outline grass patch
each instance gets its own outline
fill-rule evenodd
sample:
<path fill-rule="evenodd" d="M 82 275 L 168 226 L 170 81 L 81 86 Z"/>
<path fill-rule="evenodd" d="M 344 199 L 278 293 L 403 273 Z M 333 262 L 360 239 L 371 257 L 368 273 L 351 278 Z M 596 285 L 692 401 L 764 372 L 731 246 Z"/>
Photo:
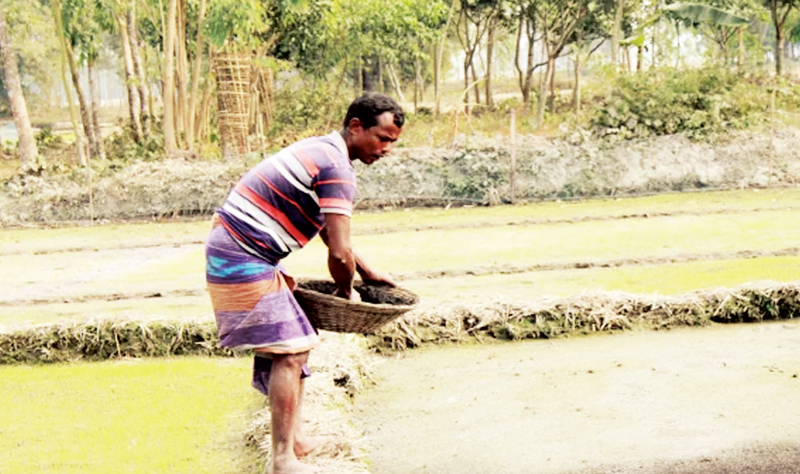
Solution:
<path fill-rule="evenodd" d="M 528 221 L 538 221 L 620 217 L 641 214 L 659 214 L 697 212 L 750 211 L 757 209 L 776 209 L 797 204 L 800 200 L 800 188 L 783 188 L 779 189 L 745 190 L 666 194 L 652 196 L 560 202 L 545 202 L 489 207 L 419 208 L 403 210 L 357 212 L 352 219 L 352 233 L 356 235 L 365 233 L 406 231 L 430 227 L 484 225 L 502 226 Z M 90 248 L 99 250 L 152 245 L 170 245 L 203 242 L 210 228 L 210 217 L 191 220 L 174 220 L 163 222 L 140 222 L 107 224 L 103 225 L 24 229 L 20 228 L 0 230 L 0 239 L 3 243 L 2 254 L 23 253 L 37 253 Z"/>
<path fill-rule="evenodd" d="M 529 221 L 564 220 L 594 218 L 609 218 L 648 214 L 652 215 L 675 213 L 701 213 L 749 211 L 760 209 L 773 209 L 796 205 L 800 200 L 800 188 L 782 188 L 777 189 L 724 191 L 666 194 L 637 197 L 591 199 L 576 201 L 551 201 L 487 207 L 464 207 L 394 210 L 357 213 L 353 219 L 353 233 L 383 232 L 422 229 L 429 227 L 466 226 L 478 224 L 505 225 Z"/>
<path fill-rule="evenodd" d="M 800 240 L 800 210 L 794 211 L 765 211 L 739 214 L 693 215 L 540 225 L 403 232 L 381 235 L 363 235 L 354 237 L 354 247 L 373 265 L 396 274 L 411 274 L 422 271 L 469 269 L 476 266 L 499 265 L 526 265 L 562 262 L 590 262 L 611 259 L 631 259 L 689 254 L 706 254 L 714 252 L 734 252 L 748 250 L 772 251 L 795 247 Z M 286 260 L 287 268 L 298 275 L 317 275 L 325 269 L 325 247 L 317 242 Z"/>
<path fill-rule="evenodd" d="M 249 387 L 251 359 L 213 359 L 201 358 L 133 360 L 100 363 L 38 366 L 0 366 L 0 396 L 4 401 L 0 410 L 0 449 L 4 454 L 0 461 L 0 472 L 11 474 L 37 473 L 82 474 L 128 473 L 213 474 L 236 473 L 254 474 L 262 471 L 255 461 L 255 454 L 244 448 L 241 435 L 249 422 L 249 415 L 261 407 L 263 398 Z"/>
<path fill-rule="evenodd" d="M 213 323 L 214 317 L 209 295 L 203 294 L 195 296 L 171 296 L 152 298 L 136 298 L 107 301 L 102 300 L 62 302 L 30 305 L 0 305 L 0 333 L 23 329 L 28 326 L 50 323 L 83 322 L 95 319 L 153 321 L 164 321 Z"/>
<path fill-rule="evenodd" d="M 800 256 L 742 259 L 695 261 L 669 264 L 564 270 L 476 276 L 464 276 L 404 281 L 403 285 L 421 296 L 423 302 L 438 303 L 454 302 L 473 303 L 492 301 L 522 302 L 545 297 L 570 297 L 585 293 L 616 291 L 638 294 L 678 295 L 697 290 L 708 290 L 721 287 L 732 288 L 749 282 L 770 281 L 780 284 L 797 281 L 800 277 Z"/>

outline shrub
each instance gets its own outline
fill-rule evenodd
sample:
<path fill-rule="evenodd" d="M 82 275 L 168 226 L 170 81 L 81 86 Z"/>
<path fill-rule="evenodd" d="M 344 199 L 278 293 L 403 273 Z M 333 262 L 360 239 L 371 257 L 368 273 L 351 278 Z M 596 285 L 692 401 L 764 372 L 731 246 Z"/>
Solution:
<path fill-rule="evenodd" d="M 134 139 L 132 130 L 129 124 L 122 122 L 120 124 L 120 130 L 104 141 L 106 154 L 109 160 L 107 167 L 114 170 L 123 168 L 125 164 L 129 164 L 138 161 L 151 161 L 163 158 L 165 156 L 163 132 L 159 122 L 152 123 L 150 133 L 143 137 L 142 141 L 137 143 Z"/>
<path fill-rule="evenodd" d="M 625 137 L 686 133 L 695 138 L 708 134 L 746 128 L 763 120 L 769 107 L 769 99 L 766 89 L 755 84 L 758 79 L 744 77 L 723 69 L 707 69 L 684 71 L 662 69 L 641 73 L 617 76 L 610 100 L 597 108 L 590 122 L 601 134 L 620 134 Z"/>

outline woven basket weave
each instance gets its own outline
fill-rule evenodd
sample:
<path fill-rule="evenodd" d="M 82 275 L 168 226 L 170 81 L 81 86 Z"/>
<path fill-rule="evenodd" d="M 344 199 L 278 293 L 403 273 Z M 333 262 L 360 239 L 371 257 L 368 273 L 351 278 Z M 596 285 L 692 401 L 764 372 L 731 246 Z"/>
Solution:
<path fill-rule="evenodd" d="M 333 296 L 336 286 L 333 282 L 317 280 L 300 280 L 294 294 L 297 300 L 316 329 L 338 332 L 359 333 L 372 333 L 381 326 L 415 308 L 419 301 L 419 297 L 410 291 L 401 288 L 369 285 L 357 283 L 354 288 L 361 294 L 362 302 L 356 302 Z"/>

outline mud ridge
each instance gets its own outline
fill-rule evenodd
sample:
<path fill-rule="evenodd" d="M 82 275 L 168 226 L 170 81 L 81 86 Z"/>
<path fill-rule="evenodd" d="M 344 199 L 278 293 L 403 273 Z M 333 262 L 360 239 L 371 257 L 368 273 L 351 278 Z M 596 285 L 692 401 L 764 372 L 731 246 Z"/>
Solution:
<path fill-rule="evenodd" d="M 726 209 L 703 211 L 648 212 L 617 215 L 597 216 L 588 216 L 559 219 L 526 219 L 518 221 L 451 224 L 420 226 L 405 228 L 394 227 L 381 229 L 372 229 L 353 232 L 353 235 L 365 235 L 382 234 L 409 231 L 449 230 L 517 226 L 551 225 L 558 224 L 570 224 L 586 222 L 623 220 L 687 216 L 701 216 L 750 213 L 777 211 L 798 211 L 800 207 L 794 206 L 785 206 L 783 207 L 772 207 L 748 209 Z"/>
<path fill-rule="evenodd" d="M 727 260 L 800 255 L 800 246 L 774 251 L 745 250 L 736 252 L 721 253 L 717 252 L 702 254 L 682 254 L 664 257 L 654 257 L 632 258 L 579 262 L 549 263 L 529 265 L 500 265 L 475 267 L 468 269 L 442 270 L 432 270 L 393 275 L 398 280 L 408 280 L 431 279 L 465 276 L 483 276 L 499 274 L 514 274 L 545 271 L 602 268 L 612 268 L 626 266 L 660 265 L 665 264 L 712 260 Z"/>
<path fill-rule="evenodd" d="M 71 303 L 82 303 L 94 301 L 114 301 L 134 299 L 163 298 L 194 296 L 200 296 L 205 294 L 206 290 L 178 290 L 158 292 L 122 293 L 94 294 L 71 296 L 44 298 L 10 300 L 2 301 L 2 305 L 9 306 L 38 305 L 50 304 Z"/>
<path fill-rule="evenodd" d="M 525 219 L 517 221 L 499 222 L 486 222 L 432 225 L 408 227 L 391 227 L 359 230 L 355 228 L 350 235 L 378 235 L 403 232 L 418 232 L 440 230 L 450 230 L 501 227 L 569 224 L 634 219 L 642 219 L 687 216 L 699 216 L 738 214 L 778 211 L 800 211 L 800 206 L 783 206 L 748 209 L 724 209 L 704 211 L 646 212 L 616 215 L 592 216 L 558 219 Z M 100 248 L 90 247 L 71 247 L 55 249 L 46 249 L 29 251 L 23 250 L 0 251 L 0 256 L 21 255 L 44 255 L 60 253 L 106 250 L 127 250 L 143 248 L 154 248 L 168 246 L 178 247 L 186 245 L 201 245 L 205 243 L 204 239 L 191 239 L 145 244 L 120 245 Z"/>

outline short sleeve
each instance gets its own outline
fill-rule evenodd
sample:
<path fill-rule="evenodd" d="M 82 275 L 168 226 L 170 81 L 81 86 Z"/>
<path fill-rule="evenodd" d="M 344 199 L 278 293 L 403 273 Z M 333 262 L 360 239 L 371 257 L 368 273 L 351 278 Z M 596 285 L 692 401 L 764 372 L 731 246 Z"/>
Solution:
<path fill-rule="evenodd" d="M 351 166 L 341 165 L 321 168 L 314 184 L 314 190 L 319 200 L 320 213 L 330 213 L 341 214 L 349 216 L 352 214 L 353 203 L 356 195 L 356 177 L 354 171 Z"/>

